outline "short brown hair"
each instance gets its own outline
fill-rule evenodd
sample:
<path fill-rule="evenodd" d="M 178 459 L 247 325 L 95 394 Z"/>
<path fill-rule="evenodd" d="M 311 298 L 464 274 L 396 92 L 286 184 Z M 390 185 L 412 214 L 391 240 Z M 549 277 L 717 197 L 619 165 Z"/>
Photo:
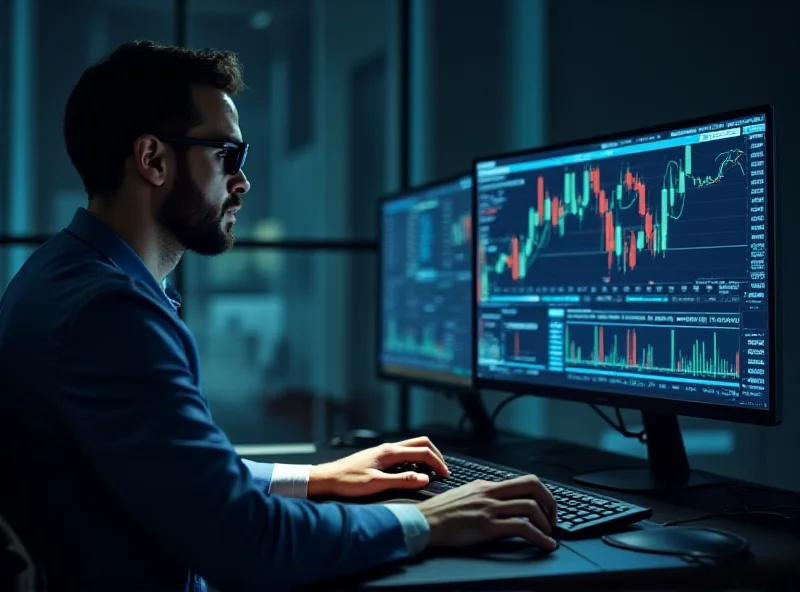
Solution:
<path fill-rule="evenodd" d="M 113 194 L 120 186 L 124 172 L 124 161 L 131 154 L 135 139 L 145 133 L 185 134 L 189 129 L 201 123 L 201 116 L 192 100 L 191 89 L 196 85 L 213 87 L 233 96 L 244 89 L 241 64 L 234 53 L 208 49 L 198 50 L 162 45 L 149 41 L 137 41 L 124 44 L 85 71 L 72 91 L 66 105 L 64 125 L 66 148 L 89 196 Z"/>

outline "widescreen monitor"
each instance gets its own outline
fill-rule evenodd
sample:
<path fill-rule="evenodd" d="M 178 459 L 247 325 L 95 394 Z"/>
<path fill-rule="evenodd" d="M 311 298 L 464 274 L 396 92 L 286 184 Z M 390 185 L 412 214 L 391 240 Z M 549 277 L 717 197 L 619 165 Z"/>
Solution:
<path fill-rule="evenodd" d="M 652 461 L 655 432 L 676 433 L 675 414 L 770 425 L 780 422 L 775 239 L 776 224 L 772 109 L 766 106 L 547 148 L 477 159 L 474 163 L 476 244 L 475 253 L 475 386 L 643 410 Z"/>

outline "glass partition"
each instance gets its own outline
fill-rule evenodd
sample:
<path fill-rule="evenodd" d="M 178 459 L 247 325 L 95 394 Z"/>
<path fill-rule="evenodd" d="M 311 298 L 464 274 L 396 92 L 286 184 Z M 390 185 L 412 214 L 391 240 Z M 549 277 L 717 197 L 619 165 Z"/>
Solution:
<path fill-rule="evenodd" d="M 277 249 L 236 249 L 232 252 L 211 259 L 189 254 L 185 258 L 186 276 L 181 313 L 198 341 L 204 389 L 216 420 L 236 444 L 321 441 L 352 427 L 378 427 L 392 423 L 395 403 L 385 404 L 393 389 L 381 385 L 375 380 L 376 254 L 371 252 L 323 251 L 292 251 Z"/>

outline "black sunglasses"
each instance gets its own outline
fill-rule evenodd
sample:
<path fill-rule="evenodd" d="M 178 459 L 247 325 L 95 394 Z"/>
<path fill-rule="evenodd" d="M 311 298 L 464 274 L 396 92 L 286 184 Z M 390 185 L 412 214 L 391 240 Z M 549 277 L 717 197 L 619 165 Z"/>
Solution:
<path fill-rule="evenodd" d="M 249 148 L 249 144 L 244 142 L 218 141 L 187 137 L 165 136 L 157 136 L 162 142 L 216 148 L 226 150 L 223 156 L 224 172 L 231 176 L 238 175 L 245 163 Z"/>

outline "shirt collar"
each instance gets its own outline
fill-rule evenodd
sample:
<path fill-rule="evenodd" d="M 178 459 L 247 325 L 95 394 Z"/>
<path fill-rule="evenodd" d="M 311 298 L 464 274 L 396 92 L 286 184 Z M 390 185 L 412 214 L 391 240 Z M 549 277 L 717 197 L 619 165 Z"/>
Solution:
<path fill-rule="evenodd" d="M 177 310 L 180 307 L 182 302 L 182 298 L 181 294 L 177 291 L 169 281 L 166 277 L 163 283 L 162 282 L 162 287 L 166 296 Z"/>
<path fill-rule="evenodd" d="M 81 206 L 76 212 L 71 222 L 64 231 L 73 235 L 94 248 L 104 256 L 116 267 L 133 279 L 143 283 L 161 293 L 170 304 L 177 309 L 180 305 L 181 299 L 180 294 L 166 282 L 161 286 L 139 256 L 111 227 Z"/>

